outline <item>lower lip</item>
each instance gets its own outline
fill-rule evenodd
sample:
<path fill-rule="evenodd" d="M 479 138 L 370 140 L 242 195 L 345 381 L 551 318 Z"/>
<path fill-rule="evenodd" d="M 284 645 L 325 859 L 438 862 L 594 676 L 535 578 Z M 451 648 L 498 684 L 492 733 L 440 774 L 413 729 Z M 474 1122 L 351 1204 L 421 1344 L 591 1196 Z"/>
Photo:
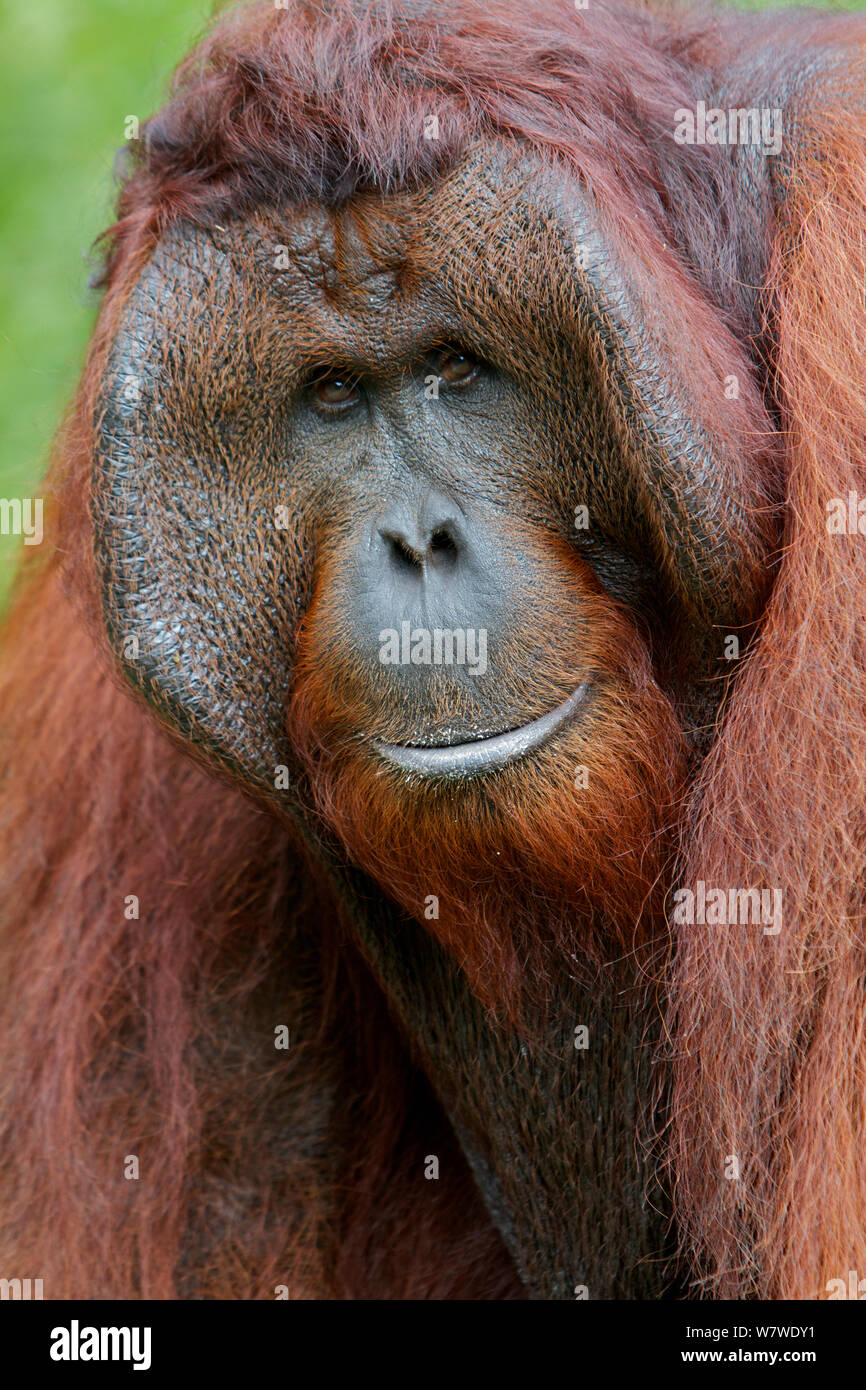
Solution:
<path fill-rule="evenodd" d="M 450 746 L 426 747 L 376 743 L 376 750 L 386 761 L 404 771 L 423 776 L 445 778 L 458 778 L 495 770 L 512 764 L 544 744 L 586 704 L 590 685 L 584 682 L 565 702 L 540 718 L 518 729 L 487 738 Z"/>

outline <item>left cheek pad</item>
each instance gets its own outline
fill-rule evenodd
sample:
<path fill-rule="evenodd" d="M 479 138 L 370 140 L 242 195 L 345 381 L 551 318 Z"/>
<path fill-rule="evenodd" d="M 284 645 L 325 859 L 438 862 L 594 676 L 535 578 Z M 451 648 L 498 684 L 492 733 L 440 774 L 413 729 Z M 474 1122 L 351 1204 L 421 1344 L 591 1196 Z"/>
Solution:
<path fill-rule="evenodd" d="M 96 560 L 108 637 L 126 678 L 160 717 L 210 763 L 215 763 L 251 789 L 278 800 L 274 768 L 290 760 L 284 722 L 293 636 L 297 623 L 302 558 L 296 518 L 278 474 L 262 471 L 250 477 L 256 462 L 252 446 L 239 461 L 201 434 L 200 419 L 210 404 L 192 396 L 188 419 L 179 404 L 190 391 L 183 351 L 194 351 L 196 324 L 215 302 L 213 249 L 184 244 L 179 255 L 176 232 L 170 245 L 158 249 L 132 293 L 109 356 L 97 406 L 92 493 Z M 183 304 L 187 340 L 171 339 L 167 305 Z"/>

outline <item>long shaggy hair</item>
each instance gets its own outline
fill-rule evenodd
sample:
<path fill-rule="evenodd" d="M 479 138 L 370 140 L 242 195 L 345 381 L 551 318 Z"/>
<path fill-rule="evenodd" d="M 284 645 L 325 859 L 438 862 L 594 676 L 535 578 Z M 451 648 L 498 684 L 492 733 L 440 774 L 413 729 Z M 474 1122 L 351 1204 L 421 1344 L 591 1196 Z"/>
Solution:
<path fill-rule="evenodd" d="M 707 69 L 771 31 L 804 56 L 833 35 L 815 16 L 691 18 L 594 3 L 587 16 L 551 0 L 422 6 L 296 3 L 289 13 L 261 3 L 224 17 L 179 70 L 172 98 L 128 158 L 115 225 L 105 234 L 104 301 L 81 390 L 60 438 L 48 488 L 54 500 L 53 547 L 25 572 L 3 637 L 0 980 L 0 1269 L 41 1275 L 49 1297 L 269 1296 L 285 1282 L 294 1294 L 518 1297 L 512 1272 L 467 1176 L 419 1209 L 401 1183 L 398 1156 L 418 1114 L 448 1137 L 435 1102 L 409 1066 L 395 1031 L 290 831 L 184 757 L 115 683 L 98 614 L 88 503 L 94 398 L 118 313 L 159 236 L 180 219 L 206 224 L 265 203 L 341 202 L 366 188 L 395 193 L 424 185 L 476 139 L 516 139 L 575 169 L 603 207 L 628 220 L 636 258 L 666 237 L 723 326 L 744 342 L 755 334 L 752 293 L 742 282 L 738 249 L 763 233 L 731 200 L 713 147 L 679 150 L 670 142 L 671 112 L 694 103 Z M 862 869 L 866 847 L 866 761 L 859 746 L 866 705 L 866 561 L 860 536 L 828 536 L 823 517 L 829 498 L 866 494 L 863 374 L 866 121 L 839 100 L 801 119 L 763 307 L 786 492 L 784 551 L 760 633 L 737 677 L 713 748 L 679 810 L 679 866 L 669 883 L 772 884 L 783 892 L 784 930 L 770 946 L 760 932 L 674 930 L 666 1032 L 672 1091 L 665 1140 L 681 1248 L 698 1290 L 718 1296 L 817 1297 L 829 1278 L 866 1267 L 866 1011 Z M 562 864 L 566 891 L 615 899 L 617 878 L 600 860 L 587 877 L 588 830 L 550 832 L 527 806 L 499 808 L 501 845 L 520 896 L 539 866 L 542 902 Z M 636 695 L 613 732 L 625 740 L 634 794 L 670 806 L 682 790 L 673 717 L 627 633 L 621 662 Z M 491 977 L 507 999 L 531 964 L 536 912 L 505 932 L 499 907 L 483 896 L 474 946 L 452 941 L 480 991 Z M 302 671 L 292 715 L 316 772 L 316 735 L 339 741 L 339 717 Z M 356 834 L 363 819 L 322 776 L 318 794 L 362 862 L 382 876 L 381 848 Z M 650 896 L 662 869 L 655 856 L 620 863 L 623 892 L 665 932 L 662 904 Z M 462 888 L 447 863 L 468 863 L 462 831 L 440 842 L 443 877 L 458 903 Z M 272 1020 L 285 1015 L 302 1038 L 288 1065 L 275 1062 Z M 315 945 L 290 958 L 289 924 L 315 915 Z M 351 796 L 378 796 L 393 827 L 401 809 L 363 780 Z M 668 767 L 640 739 L 643 726 L 675 752 Z M 117 1154 L 136 1156 L 148 1182 L 126 1181 Z M 407 867 L 392 891 L 417 914 Z M 423 116 L 438 111 L 440 139 L 423 139 Z M 741 1181 L 720 1182 L 729 1155 L 740 1159 Z M 853 22 L 838 20 L 839 42 L 855 43 Z M 350 1097 L 338 1122 L 325 1098 Z M 466 1232 L 454 1243 L 449 1200 Z"/>

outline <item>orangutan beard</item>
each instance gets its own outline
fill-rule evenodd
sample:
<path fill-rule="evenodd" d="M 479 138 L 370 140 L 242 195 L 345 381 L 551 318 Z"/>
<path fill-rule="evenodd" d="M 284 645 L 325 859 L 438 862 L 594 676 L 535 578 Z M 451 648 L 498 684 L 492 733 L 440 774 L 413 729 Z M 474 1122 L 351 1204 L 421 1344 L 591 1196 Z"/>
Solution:
<path fill-rule="evenodd" d="M 602 961 L 624 955 L 664 932 L 663 901 L 670 875 L 676 814 L 685 778 L 685 739 L 670 702 L 655 683 L 646 655 L 636 640 L 622 651 L 620 668 L 595 681 L 585 711 L 546 745 L 509 767 L 456 782 L 432 781 L 392 768 L 359 733 L 358 712 L 343 705 L 333 683 L 321 680 L 321 664 L 300 662 L 287 722 L 293 745 L 308 774 L 313 807 L 356 865 L 368 873 L 403 910 L 430 931 L 461 965 L 476 996 L 494 1012 L 525 1020 L 550 993 L 551 977 L 563 972 L 586 979 Z"/>

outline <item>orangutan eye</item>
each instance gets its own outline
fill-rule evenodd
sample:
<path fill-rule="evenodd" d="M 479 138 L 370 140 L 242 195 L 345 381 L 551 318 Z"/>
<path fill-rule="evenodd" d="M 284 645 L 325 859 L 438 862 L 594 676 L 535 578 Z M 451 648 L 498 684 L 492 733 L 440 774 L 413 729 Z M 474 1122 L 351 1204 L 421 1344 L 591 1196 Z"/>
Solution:
<path fill-rule="evenodd" d="M 461 386 L 467 384 L 476 378 L 481 369 L 481 363 L 476 357 L 461 351 L 449 349 L 440 354 L 437 361 L 437 368 L 439 376 L 450 386 Z"/>
<path fill-rule="evenodd" d="M 331 408 L 345 408 L 357 402 L 360 397 L 359 378 L 347 372 L 335 372 L 320 378 L 314 383 L 313 392 L 318 403 Z"/>

